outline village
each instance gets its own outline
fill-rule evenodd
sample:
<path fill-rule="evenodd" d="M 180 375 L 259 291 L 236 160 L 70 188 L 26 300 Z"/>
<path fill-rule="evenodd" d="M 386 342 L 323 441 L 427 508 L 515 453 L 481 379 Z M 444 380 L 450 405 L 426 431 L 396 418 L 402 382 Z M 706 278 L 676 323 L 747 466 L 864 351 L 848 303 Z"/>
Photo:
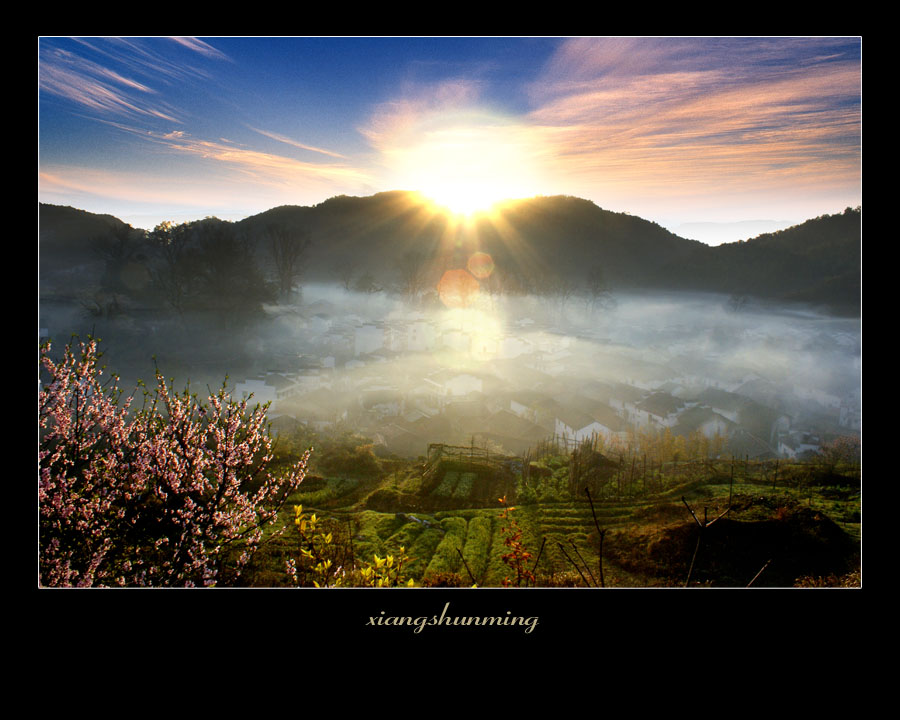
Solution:
<path fill-rule="evenodd" d="M 657 314 L 643 315 L 627 303 L 601 318 L 561 316 L 537 305 L 514 312 L 492 312 L 492 308 L 384 311 L 358 306 L 350 309 L 331 299 L 314 299 L 298 310 L 273 312 L 273 323 L 283 329 L 264 350 L 266 370 L 235 381 L 234 396 L 270 404 L 269 417 L 276 431 L 301 426 L 318 433 L 353 432 L 373 440 L 377 454 L 407 458 L 422 457 L 431 442 L 482 447 L 508 455 L 520 455 L 548 439 L 570 448 L 592 437 L 607 447 L 628 445 L 637 433 L 668 432 L 676 436 L 700 435 L 717 441 L 722 454 L 753 459 L 809 457 L 840 435 L 859 435 L 861 418 L 859 338 L 851 324 L 836 331 L 795 318 L 777 325 L 731 318 L 692 319 L 689 311 L 674 311 L 678 324 Z"/>

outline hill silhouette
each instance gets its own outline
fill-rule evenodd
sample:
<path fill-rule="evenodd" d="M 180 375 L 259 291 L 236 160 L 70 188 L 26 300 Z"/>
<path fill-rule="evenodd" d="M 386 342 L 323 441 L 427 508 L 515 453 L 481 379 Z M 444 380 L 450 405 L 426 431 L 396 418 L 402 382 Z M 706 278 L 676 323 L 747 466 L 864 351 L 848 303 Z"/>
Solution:
<path fill-rule="evenodd" d="M 402 288 L 414 276 L 423 287 L 435 287 L 444 270 L 463 267 L 476 250 L 492 255 L 495 270 L 490 279 L 496 291 L 514 293 L 582 292 L 591 277 L 600 277 L 608 290 L 672 290 L 713 292 L 819 305 L 838 313 L 858 314 L 860 303 L 861 210 L 848 208 L 843 213 L 815 218 L 797 226 L 744 241 L 711 247 L 676 235 L 657 224 L 635 216 L 606 210 L 587 200 L 568 196 L 539 197 L 500 204 L 463 222 L 438 209 L 417 193 L 390 191 L 366 197 L 337 196 L 315 206 L 281 206 L 227 225 L 229 233 L 240 239 L 240 246 L 251 251 L 262 269 L 271 263 L 269 250 L 275 236 L 301 237 L 304 242 L 302 281 L 349 282 L 354 271 L 357 284 L 364 275 L 371 287 Z M 57 271 L 97 262 L 99 246 L 109 265 L 110 248 L 131 229 L 116 218 L 64 207 L 40 204 L 41 283 L 52 285 Z M 185 225 L 198 236 L 220 220 L 208 219 Z M 131 252 L 132 256 L 150 262 L 153 253 Z M 140 244 L 140 230 L 128 241 Z"/>

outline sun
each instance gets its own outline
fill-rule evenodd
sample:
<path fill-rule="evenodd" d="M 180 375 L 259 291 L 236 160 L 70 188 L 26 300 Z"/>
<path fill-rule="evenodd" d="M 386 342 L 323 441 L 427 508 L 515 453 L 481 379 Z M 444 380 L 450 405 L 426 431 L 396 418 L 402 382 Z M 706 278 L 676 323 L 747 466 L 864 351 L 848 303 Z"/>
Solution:
<path fill-rule="evenodd" d="M 451 182 L 441 181 L 429 186 L 422 186 L 421 193 L 439 207 L 446 209 L 457 215 L 468 216 L 480 212 L 489 210 L 494 204 L 508 198 L 510 194 L 498 189 L 497 183 L 479 183 L 463 179 Z"/>
<path fill-rule="evenodd" d="M 432 129 L 419 136 L 418 142 L 405 149 L 402 158 L 401 182 L 410 189 L 416 190 L 435 204 L 456 214 L 466 216 L 489 209 L 500 201 L 529 197 L 538 194 L 536 165 L 533 160 L 533 151 L 518 133 L 503 129 L 501 125 L 454 125 Z"/>

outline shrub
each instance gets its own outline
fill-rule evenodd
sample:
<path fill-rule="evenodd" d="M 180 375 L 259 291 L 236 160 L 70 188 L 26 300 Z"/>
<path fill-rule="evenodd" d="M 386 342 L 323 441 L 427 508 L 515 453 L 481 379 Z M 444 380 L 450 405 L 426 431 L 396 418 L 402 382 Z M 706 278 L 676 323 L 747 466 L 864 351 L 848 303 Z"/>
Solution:
<path fill-rule="evenodd" d="M 352 584 L 367 587 L 382 588 L 386 587 L 390 588 L 404 586 L 413 587 L 415 583 L 411 578 L 407 579 L 408 575 L 408 566 L 412 559 L 406 553 L 405 548 L 401 546 L 397 554 L 389 554 L 382 558 L 375 554 L 373 556 L 373 561 L 364 563 L 358 574 L 359 580 L 354 580 Z M 406 573 L 403 568 L 407 568 Z"/>
<path fill-rule="evenodd" d="M 395 487 L 380 487 L 372 492 L 365 500 L 365 506 L 374 510 L 388 512 L 403 507 L 404 502 L 404 498 L 401 492 Z"/>
<path fill-rule="evenodd" d="M 177 394 L 157 370 L 155 393 L 145 392 L 143 408 L 131 410 L 133 396 L 122 402 L 116 376 L 104 388 L 96 340 L 66 346 L 61 361 L 51 360 L 49 343 L 41 347 L 40 359 L 48 380 L 39 393 L 39 582 L 44 586 L 146 585 L 151 586 L 183 586 L 227 584 L 237 579 L 259 545 L 264 527 L 275 519 L 280 508 L 305 477 L 310 449 L 283 474 L 271 475 L 273 440 L 265 425 L 267 406 L 247 412 L 247 402 L 232 402 L 224 387 L 204 404 L 187 390 Z"/>
<path fill-rule="evenodd" d="M 323 452 L 318 464 L 320 470 L 329 476 L 371 478 L 382 474 L 381 465 L 373 452 L 373 444 L 359 443 L 360 438 L 351 437 L 345 439 L 339 444 L 329 448 Z"/>
<path fill-rule="evenodd" d="M 294 524 L 299 542 L 300 562 L 291 556 L 286 562 L 286 570 L 293 584 L 298 586 L 311 584 L 317 587 L 329 587 L 343 585 L 346 573 L 341 561 L 347 560 L 346 543 L 336 540 L 335 523 L 325 521 L 314 513 L 304 513 L 302 505 L 294 505 Z"/>

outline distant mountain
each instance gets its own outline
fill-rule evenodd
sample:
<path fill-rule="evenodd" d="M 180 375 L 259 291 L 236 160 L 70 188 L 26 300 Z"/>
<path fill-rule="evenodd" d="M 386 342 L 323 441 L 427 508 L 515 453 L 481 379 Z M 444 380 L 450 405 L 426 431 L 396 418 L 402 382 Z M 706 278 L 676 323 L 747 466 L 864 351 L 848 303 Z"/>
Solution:
<path fill-rule="evenodd" d="M 700 222 L 684 223 L 671 228 L 673 232 L 683 237 L 694 239 L 712 245 L 748 239 L 764 233 L 772 233 L 792 226 L 792 222 L 768 220 L 748 220 L 732 222 Z"/>
<path fill-rule="evenodd" d="M 490 281 L 506 292 L 545 292 L 564 286 L 577 291 L 584 288 L 588 277 L 599 270 L 611 291 L 629 289 L 707 291 L 824 305 L 843 313 L 859 312 L 861 237 L 861 209 L 817 218 L 778 232 L 764 234 L 750 240 L 713 247 L 678 236 L 656 224 L 632 215 L 604 210 L 590 201 L 568 196 L 541 197 L 505 203 L 466 222 L 457 222 L 447 213 L 438 211 L 418 194 L 396 191 L 365 197 L 338 196 L 315 206 L 281 206 L 229 225 L 254 248 L 257 258 L 265 266 L 272 237 L 280 233 L 298 234 L 310 241 L 304 259 L 303 281 L 337 281 L 351 270 L 369 275 L 380 287 L 396 287 L 413 264 L 432 288 L 445 270 L 463 267 L 476 250 L 492 255 L 495 270 Z M 88 262 L 99 235 L 114 237 L 130 228 L 113 217 L 45 204 L 40 205 L 40 252 L 43 276 L 61 263 Z M 190 224 L 198 229 L 208 220 Z"/>

